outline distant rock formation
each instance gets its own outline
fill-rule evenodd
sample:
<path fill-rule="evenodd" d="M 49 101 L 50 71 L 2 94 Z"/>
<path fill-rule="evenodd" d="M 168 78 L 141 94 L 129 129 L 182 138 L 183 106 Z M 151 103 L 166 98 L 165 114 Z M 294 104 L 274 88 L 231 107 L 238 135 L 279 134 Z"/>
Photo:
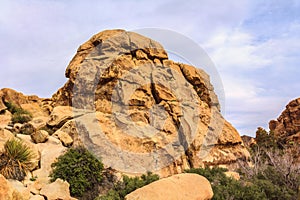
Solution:
<path fill-rule="evenodd" d="M 270 120 L 269 125 L 270 131 L 273 131 L 276 138 L 277 137 L 286 142 L 290 142 L 294 141 L 299 143 L 300 145 L 300 98 L 291 101 L 286 107 L 286 108 L 277 119 L 278 120 Z"/>

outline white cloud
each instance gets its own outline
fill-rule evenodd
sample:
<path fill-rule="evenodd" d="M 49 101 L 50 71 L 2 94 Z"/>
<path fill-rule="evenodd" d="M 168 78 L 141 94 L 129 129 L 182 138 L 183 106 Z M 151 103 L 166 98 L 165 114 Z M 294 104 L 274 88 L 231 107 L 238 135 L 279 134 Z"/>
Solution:
<path fill-rule="evenodd" d="M 205 46 L 220 72 L 223 82 L 226 99 L 226 118 L 234 124 L 242 134 L 254 134 L 256 127 L 261 126 L 267 129 L 269 120 L 274 119 L 278 116 L 288 102 L 297 96 L 298 89 L 295 90 L 291 89 L 299 87 L 299 77 L 300 71 L 299 67 L 300 47 L 300 25 L 294 22 L 290 24 L 289 28 L 282 34 L 277 34 L 278 36 L 263 40 L 258 37 L 261 35 L 248 32 L 241 27 L 232 31 L 228 30 L 218 33 L 208 40 Z"/>
<path fill-rule="evenodd" d="M 233 68 L 239 69 L 255 69 L 267 66 L 271 63 L 271 59 L 261 56 L 260 48 L 260 44 L 254 43 L 254 36 L 247 33 L 241 31 L 237 29 L 229 32 L 223 32 L 219 33 L 211 38 L 204 46 L 205 47 L 211 50 L 210 55 L 215 64 L 219 67 L 220 71 L 227 70 L 232 71 Z"/>

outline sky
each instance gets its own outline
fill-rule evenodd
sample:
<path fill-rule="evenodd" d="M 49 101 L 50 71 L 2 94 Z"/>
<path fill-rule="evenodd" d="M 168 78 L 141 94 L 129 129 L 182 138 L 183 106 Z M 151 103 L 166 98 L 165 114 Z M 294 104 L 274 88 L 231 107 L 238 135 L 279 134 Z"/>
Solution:
<path fill-rule="evenodd" d="M 225 103 L 223 107 L 223 114 L 227 120 L 233 124 L 240 134 L 254 136 L 258 126 L 268 129 L 268 122 L 272 119 L 276 119 L 284 109 L 288 102 L 300 96 L 300 69 L 299 65 L 300 61 L 300 0 L 229 0 L 225 1 L 217 0 L 192 0 L 188 1 L 154 0 L 150 1 L 136 0 L 80 0 L 0 0 L 0 88 L 12 88 L 25 94 L 35 94 L 41 97 L 51 97 L 66 81 L 64 74 L 66 67 L 80 45 L 96 33 L 103 30 L 120 28 L 127 30 L 132 30 L 144 28 L 157 28 L 175 31 L 191 39 L 204 49 L 213 62 L 221 78 L 225 94 Z"/>

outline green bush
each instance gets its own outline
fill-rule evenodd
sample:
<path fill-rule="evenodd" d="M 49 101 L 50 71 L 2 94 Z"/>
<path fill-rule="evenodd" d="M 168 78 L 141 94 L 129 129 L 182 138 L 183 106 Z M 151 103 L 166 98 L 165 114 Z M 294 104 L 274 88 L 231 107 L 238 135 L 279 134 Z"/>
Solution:
<path fill-rule="evenodd" d="M 7 141 L 4 146 L 4 151 L 0 156 L 0 173 L 5 177 L 9 179 L 15 179 L 20 181 L 24 180 L 24 179 L 26 175 L 26 171 L 28 171 L 31 166 L 31 160 L 33 156 L 33 154 L 31 150 L 21 141 L 17 139 L 13 139 Z"/>
<path fill-rule="evenodd" d="M 25 110 L 18 106 L 17 106 L 11 102 L 5 102 L 5 104 L 9 112 L 10 111 L 12 114 L 12 122 L 15 123 L 24 123 L 29 122 L 32 118 L 32 117 L 31 113 Z"/>
<path fill-rule="evenodd" d="M 95 199 L 98 200 L 123 200 L 127 194 L 131 193 L 132 192 L 137 189 L 149 184 L 159 179 L 159 176 L 150 172 L 149 172 L 145 175 L 140 176 L 142 177 L 135 177 L 131 178 L 127 176 L 123 176 L 123 181 L 119 182 L 116 184 L 114 189 L 109 191 L 105 196 L 99 197 Z"/>
<path fill-rule="evenodd" d="M 83 147 L 73 148 L 69 149 L 66 153 L 58 158 L 57 162 L 52 164 L 53 171 L 50 175 L 52 182 L 59 178 L 67 181 L 70 185 L 70 191 L 72 196 L 78 197 L 82 197 L 82 199 L 93 199 L 97 196 L 98 192 L 98 187 L 102 180 L 102 176 L 103 164 L 93 155 L 89 151 Z"/>
<path fill-rule="evenodd" d="M 201 168 L 186 170 L 186 172 L 191 173 L 195 173 L 203 176 L 207 178 L 210 182 L 214 193 L 213 200 L 232 200 L 230 199 L 239 200 L 267 200 L 266 194 L 257 186 L 253 184 L 246 183 L 227 177 L 224 172 L 228 171 L 227 170 L 222 168 L 212 167 L 214 168 L 210 168 L 206 167 L 208 168 Z"/>
<path fill-rule="evenodd" d="M 16 112 L 18 113 L 14 113 L 12 116 L 12 121 L 14 124 L 17 123 L 24 123 L 29 122 L 32 118 L 32 116 L 28 113 L 21 112 L 23 113 Z"/>

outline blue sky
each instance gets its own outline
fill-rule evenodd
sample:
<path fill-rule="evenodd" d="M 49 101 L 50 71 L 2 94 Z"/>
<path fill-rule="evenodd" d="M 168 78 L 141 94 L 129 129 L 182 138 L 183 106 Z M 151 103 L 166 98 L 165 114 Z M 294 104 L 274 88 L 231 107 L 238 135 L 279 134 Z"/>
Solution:
<path fill-rule="evenodd" d="M 152 27 L 172 30 L 191 38 L 205 50 L 215 64 L 223 83 L 226 98 L 224 115 L 238 130 L 241 134 L 254 135 L 256 128 L 260 126 L 267 128 L 269 120 L 277 118 L 288 102 L 299 96 L 300 54 L 300 0 L 229 0 L 225 2 L 220 0 L 160 1 L 116 0 L 112 1 L 92 0 L 87 1 L 49 0 L 1 0 L 0 7 L 0 88 L 7 87 L 12 88 L 27 94 L 36 94 L 42 97 L 49 97 L 66 82 L 64 71 L 79 45 L 88 39 L 94 34 L 102 30 L 118 28 L 129 30 Z"/>

